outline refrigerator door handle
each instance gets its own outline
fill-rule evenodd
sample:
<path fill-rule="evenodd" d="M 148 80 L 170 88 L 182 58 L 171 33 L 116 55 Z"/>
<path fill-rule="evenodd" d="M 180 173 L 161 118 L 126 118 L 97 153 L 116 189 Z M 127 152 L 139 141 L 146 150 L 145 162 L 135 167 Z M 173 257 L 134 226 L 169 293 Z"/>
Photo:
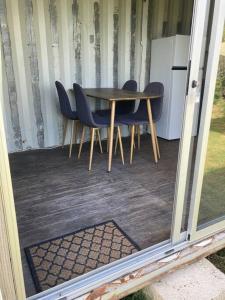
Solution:
<path fill-rule="evenodd" d="M 172 69 L 172 71 L 182 71 L 187 70 L 187 66 L 174 66 L 170 69 Z"/>

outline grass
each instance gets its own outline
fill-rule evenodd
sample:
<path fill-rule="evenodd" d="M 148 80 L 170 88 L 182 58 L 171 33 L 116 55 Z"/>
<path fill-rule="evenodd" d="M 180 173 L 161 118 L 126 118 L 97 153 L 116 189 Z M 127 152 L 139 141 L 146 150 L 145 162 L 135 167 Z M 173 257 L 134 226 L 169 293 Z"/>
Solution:
<path fill-rule="evenodd" d="M 205 174 L 203 183 L 202 194 L 199 216 L 199 222 L 202 223 L 206 221 L 212 220 L 216 218 L 225 214 L 225 100 L 220 98 L 219 100 L 215 100 L 212 117 L 210 131 L 207 154 L 207 158 L 205 168 Z M 225 248 L 216 253 L 209 256 L 208 260 L 216 266 L 220 270 L 225 274 Z"/>
<path fill-rule="evenodd" d="M 141 290 L 124 298 L 122 299 L 127 300 L 146 300 L 147 298 L 143 291 Z"/>
<path fill-rule="evenodd" d="M 199 215 L 199 223 L 203 223 L 207 221 L 213 220 L 218 217 L 225 215 L 225 99 L 216 99 L 214 103 L 208 144 L 207 155 L 203 184 L 200 208 Z M 218 269 L 225 273 L 225 248 L 212 255 L 208 257 L 209 261 L 215 265 Z"/>
<path fill-rule="evenodd" d="M 199 216 L 199 223 L 201 224 L 207 221 L 209 221 L 224 215 L 225 213 L 225 99 L 217 99 L 214 103 L 209 137 L 207 155 L 203 184 L 201 200 Z"/>
<path fill-rule="evenodd" d="M 220 270 L 224 273 L 225 273 L 225 249 L 223 249 L 214 254 L 209 256 L 208 259 L 211 263 L 212 263 Z"/>

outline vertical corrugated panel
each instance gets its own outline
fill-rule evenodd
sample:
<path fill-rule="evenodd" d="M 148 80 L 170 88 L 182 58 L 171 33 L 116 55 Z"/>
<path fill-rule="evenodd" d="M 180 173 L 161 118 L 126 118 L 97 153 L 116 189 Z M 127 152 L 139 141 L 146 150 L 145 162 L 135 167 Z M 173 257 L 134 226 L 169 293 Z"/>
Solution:
<path fill-rule="evenodd" d="M 2 37 L 2 49 L 4 64 L 3 68 L 4 82 L 4 106 L 8 146 L 10 152 L 24 150 L 32 148 L 40 148 L 60 145 L 62 138 L 62 120 L 54 84 L 55 80 L 62 80 L 67 90 L 72 87 L 73 82 L 77 82 L 84 87 L 121 87 L 125 81 L 132 78 L 138 81 L 138 85 L 141 91 L 149 80 L 150 68 L 151 42 L 153 38 L 175 34 L 189 34 L 190 28 L 193 1 L 167 0 L 49 0 L 0 0 L 0 29 Z M 91 101 L 92 109 L 106 108 L 105 102 Z M 71 105 L 75 109 L 75 101 L 71 92 L 70 95 Z"/>
<path fill-rule="evenodd" d="M 11 123 L 13 136 L 12 134 L 11 138 L 14 142 L 15 150 L 22 150 L 22 139 L 20 119 L 18 107 L 18 98 L 16 86 L 16 82 L 13 62 L 12 51 L 12 47 L 9 30 L 7 15 L 6 0 L 1 0 L 0 8 L 1 26 L 2 46 L 4 62 L 4 68 L 5 72 L 2 74 L 6 76 L 7 84 L 8 99 L 9 103 L 10 113 L 11 118 L 9 119 Z M 8 126 L 5 127 L 8 128 Z"/>

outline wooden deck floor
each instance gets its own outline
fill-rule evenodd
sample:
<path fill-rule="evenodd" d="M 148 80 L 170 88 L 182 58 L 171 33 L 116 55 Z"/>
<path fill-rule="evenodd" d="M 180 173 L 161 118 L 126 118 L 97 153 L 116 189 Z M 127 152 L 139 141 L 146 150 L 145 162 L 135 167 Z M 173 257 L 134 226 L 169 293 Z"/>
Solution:
<path fill-rule="evenodd" d="M 94 153 L 93 170 L 88 173 L 88 145 L 85 145 L 80 161 L 76 160 L 77 148 L 73 151 L 73 159 L 67 159 L 68 149 L 55 149 L 24 152 L 10 155 L 10 160 L 19 231 L 27 295 L 29 296 L 35 293 L 33 284 L 23 250 L 26 246 L 108 220 L 114 219 L 118 224 L 142 249 L 169 238 L 171 221 L 176 170 L 179 142 L 175 141 L 169 142 L 160 139 L 161 159 L 157 165 L 153 162 L 153 158 L 149 136 L 144 136 L 142 140 L 141 150 L 135 152 L 133 166 L 129 165 L 129 142 L 124 142 L 126 165 L 122 165 L 119 154 L 113 158 L 112 173 L 106 173 L 107 163 L 107 153 L 99 154 L 97 146 Z"/>

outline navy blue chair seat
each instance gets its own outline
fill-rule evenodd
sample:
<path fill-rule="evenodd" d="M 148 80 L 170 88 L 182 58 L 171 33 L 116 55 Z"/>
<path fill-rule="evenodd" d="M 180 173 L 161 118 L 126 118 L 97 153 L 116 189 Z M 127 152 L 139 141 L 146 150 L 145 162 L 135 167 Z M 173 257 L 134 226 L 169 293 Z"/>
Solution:
<path fill-rule="evenodd" d="M 148 84 L 144 90 L 145 94 L 156 94 L 160 95 L 160 97 L 155 99 L 151 99 L 151 106 L 153 122 L 156 123 L 161 118 L 163 101 L 164 91 L 164 87 L 162 83 L 158 82 L 152 82 Z M 134 113 L 127 114 L 122 116 L 119 116 L 116 118 L 124 124 L 129 125 L 136 124 L 138 125 L 143 124 L 143 125 L 149 122 L 147 109 L 146 100 L 140 100 L 140 102 L 137 111 Z"/>
<path fill-rule="evenodd" d="M 70 119 L 73 120 L 78 120 L 78 115 L 76 111 L 72 111 L 66 115 L 64 115 L 65 117 Z"/>
<path fill-rule="evenodd" d="M 99 114 L 91 112 L 91 110 L 86 96 L 83 91 L 83 90 L 79 84 L 74 83 L 73 86 L 76 103 L 78 117 L 80 121 L 84 126 L 83 127 L 78 158 L 80 158 L 82 147 L 84 141 L 85 131 L 85 126 L 91 128 L 91 146 L 90 151 L 89 166 L 89 170 L 91 170 L 92 163 L 93 149 L 95 135 L 95 131 L 98 135 L 99 140 L 100 142 L 100 135 L 99 128 L 105 128 L 110 126 L 110 117 L 108 116 L 100 116 Z M 122 124 L 116 120 L 115 121 L 115 125 L 116 127 L 117 125 L 119 138 L 120 146 L 122 161 L 124 164 L 123 152 L 121 136 L 119 125 Z M 100 145 L 100 149 L 102 153 L 102 148 Z"/>
<path fill-rule="evenodd" d="M 98 128 L 108 127 L 110 126 L 110 122 L 111 120 L 110 115 L 102 116 L 97 113 L 92 113 L 94 122 L 95 123 L 95 127 Z M 117 119 L 119 118 L 115 118 L 115 119 L 114 123 L 115 127 L 120 126 L 122 123 Z"/>
<path fill-rule="evenodd" d="M 134 143 L 134 128 L 137 124 L 137 126 L 149 124 L 148 112 L 147 111 L 147 105 L 146 100 L 140 100 L 140 102 L 137 111 L 134 113 L 127 114 L 122 116 L 117 116 L 117 121 L 118 121 L 125 125 L 132 126 L 131 131 L 131 146 L 130 163 L 132 163 Z M 160 154 L 155 123 L 160 120 L 162 112 L 163 99 L 164 95 L 164 87 L 162 83 L 158 82 L 152 82 L 147 85 L 144 91 L 147 94 L 156 94 L 160 95 L 160 97 L 155 99 L 151 99 L 151 105 L 152 115 L 154 126 L 153 125 L 156 146 L 157 150 L 158 156 L 160 159 Z M 140 145 L 140 137 L 139 135 L 139 140 L 138 144 Z M 140 136 L 140 126 L 138 130 Z M 137 147 L 140 148 L 140 146 Z"/>
<path fill-rule="evenodd" d="M 130 113 L 133 113 L 135 108 L 135 100 L 123 100 L 125 101 L 117 102 L 116 106 L 115 115 L 122 115 Z M 124 90 L 133 91 L 137 91 L 137 82 L 134 80 L 130 80 L 126 81 L 122 88 Z M 105 109 L 101 110 L 97 110 L 96 113 L 101 116 L 110 116 L 111 114 L 111 110 L 109 109 Z"/>
<path fill-rule="evenodd" d="M 131 114 L 129 114 L 121 116 L 117 116 L 117 121 L 118 121 L 125 125 L 144 125 L 149 123 L 148 116 L 148 115 L 143 116 L 135 113 Z M 145 100 L 145 104 L 146 106 L 146 102 Z"/>

